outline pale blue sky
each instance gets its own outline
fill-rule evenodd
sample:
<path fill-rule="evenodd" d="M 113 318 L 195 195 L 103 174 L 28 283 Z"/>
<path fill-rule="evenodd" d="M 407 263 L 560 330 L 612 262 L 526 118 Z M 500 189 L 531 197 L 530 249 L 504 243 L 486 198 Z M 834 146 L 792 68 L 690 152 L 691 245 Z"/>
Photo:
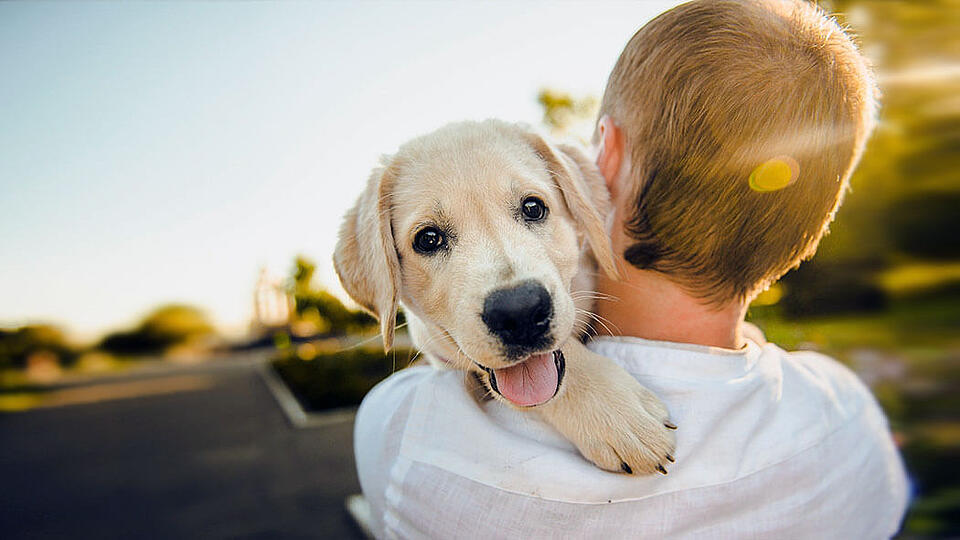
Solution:
<path fill-rule="evenodd" d="M 336 280 L 329 262 L 339 222 L 381 154 L 392 152 L 403 141 L 454 120 L 494 117 L 537 124 L 541 116 L 534 96 L 543 85 L 599 95 L 619 51 L 637 28 L 676 1 L 624 3 L 236 3 L 0 3 L 0 326 L 45 320 L 61 324 L 83 339 L 131 322 L 159 303 L 182 300 L 202 307 L 226 330 L 242 328 L 250 317 L 252 292 L 260 265 L 285 274 L 295 254 L 304 253 L 320 263 L 320 280 L 335 289 Z"/>

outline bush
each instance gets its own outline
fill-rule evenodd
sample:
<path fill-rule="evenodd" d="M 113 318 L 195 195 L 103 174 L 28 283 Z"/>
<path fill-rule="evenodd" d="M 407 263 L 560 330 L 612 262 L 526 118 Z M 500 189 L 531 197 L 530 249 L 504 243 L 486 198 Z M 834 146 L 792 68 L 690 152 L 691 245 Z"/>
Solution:
<path fill-rule="evenodd" d="M 0 367 L 25 367 L 30 356 L 36 353 L 47 352 L 54 354 L 61 362 L 72 362 L 76 357 L 76 352 L 73 347 L 69 345 L 63 331 L 53 325 L 30 325 L 10 330 L 0 329 Z"/>
<path fill-rule="evenodd" d="M 302 359 L 292 350 L 272 362 L 272 367 L 284 381 L 304 408 L 311 411 L 358 405 L 369 390 L 386 377 L 409 364 L 414 352 L 408 349 L 397 349 L 385 355 L 382 349 L 364 349 L 360 348 L 333 353 L 321 353 L 309 360 Z"/>
<path fill-rule="evenodd" d="M 173 304 L 161 307 L 152 312 L 135 328 L 131 330 L 111 333 L 102 339 L 97 348 L 101 350 L 117 354 L 129 354 L 136 355 L 160 353 L 172 346 L 205 338 L 215 334 L 215 330 L 202 311 L 190 306 Z"/>

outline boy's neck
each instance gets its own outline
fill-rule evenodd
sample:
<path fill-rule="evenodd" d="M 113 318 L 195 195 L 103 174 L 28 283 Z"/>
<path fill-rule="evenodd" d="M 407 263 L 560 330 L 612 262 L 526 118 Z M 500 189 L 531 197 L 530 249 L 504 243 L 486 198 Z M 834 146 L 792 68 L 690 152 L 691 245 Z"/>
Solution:
<path fill-rule="evenodd" d="M 614 281 L 601 274 L 596 285 L 598 292 L 614 298 L 597 301 L 593 310 L 610 329 L 605 329 L 599 323 L 597 329 L 602 336 L 615 332 L 623 336 L 632 336 L 653 340 L 695 344 L 733 349 L 740 349 L 745 343 L 741 331 L 747 305 L 743 302 L 733 301 L 719 308 L 704 304 L 661 274 L 655 272 L 637 269 L 621 260 L 622 281 Z"/>

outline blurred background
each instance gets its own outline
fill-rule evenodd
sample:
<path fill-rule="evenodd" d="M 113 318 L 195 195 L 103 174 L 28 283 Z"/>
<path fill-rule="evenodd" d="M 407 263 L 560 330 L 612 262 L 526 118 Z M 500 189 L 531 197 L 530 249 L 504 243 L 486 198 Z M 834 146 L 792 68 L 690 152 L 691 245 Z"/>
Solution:
<path fill-rule="evenodd" d="M 310 536 L 359 537 L 344 509 L 344 496 L 359 491 L 352 459 L 352 411 L 367 390 L 415 356 L 402 332 L 399 349 L 384 355 L 372 320 L 347 301 L 330 264 L 339 221 L 363 187 L 369 170 L 403 141 L 455 120 L 495 117 L 540 126 L 558 138 L 587 139 L 607 76 L 624 44 L 644 22 L 678 2 L 628 3 L 0 3 L 0 399 L 0 477 L 5 478 L 0 503 L 4 536 Z M 835 1 L 820 3 L 856 33 L 877 71 L 883 93 L 881 119 L 836 220 L 817 255 L 761 296 L 747 316 L 781 347 L 820 350 L 847 364 L 869 384 L 887 413 L 911 474 L 914 497 L 902 537 L 960 537 L 960 1 Z"/>

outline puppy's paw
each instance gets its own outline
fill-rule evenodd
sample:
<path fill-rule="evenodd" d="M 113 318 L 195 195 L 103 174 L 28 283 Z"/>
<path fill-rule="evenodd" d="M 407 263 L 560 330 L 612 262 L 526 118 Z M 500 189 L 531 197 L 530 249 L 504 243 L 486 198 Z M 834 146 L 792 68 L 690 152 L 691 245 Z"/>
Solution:
<path fill-rule="evenodd" d="M 591 413 L 595 425 L 603 429 L 590 429 L 589 425 L 571 440 L 585 457 L 602 469 L 629 474 L 650 474 L 656 472 L 667 475 L 669 465 L 674 462 L 676 426 L 670 421 L 664 405 L 648 390 L 638 384 L 630 393 L 617 396 L 608 403 L 591 402 L 589 406 L 599 408 Z"/>
<path fill-rule="evenodd" d="M 625 371 L 610 360 L 593 353 L 577 343 L 563 348 L 567 365 L 567 376 L 562 392 L 551 401 L 537 408 L 542 416 L 576 446 L 583 456 L 601 468 L 610 471 L 631 474 L 667 474 L 669 465 L 674 462 L 676 426 L 670 420 L 668 411 L 660 400 Z"/>

